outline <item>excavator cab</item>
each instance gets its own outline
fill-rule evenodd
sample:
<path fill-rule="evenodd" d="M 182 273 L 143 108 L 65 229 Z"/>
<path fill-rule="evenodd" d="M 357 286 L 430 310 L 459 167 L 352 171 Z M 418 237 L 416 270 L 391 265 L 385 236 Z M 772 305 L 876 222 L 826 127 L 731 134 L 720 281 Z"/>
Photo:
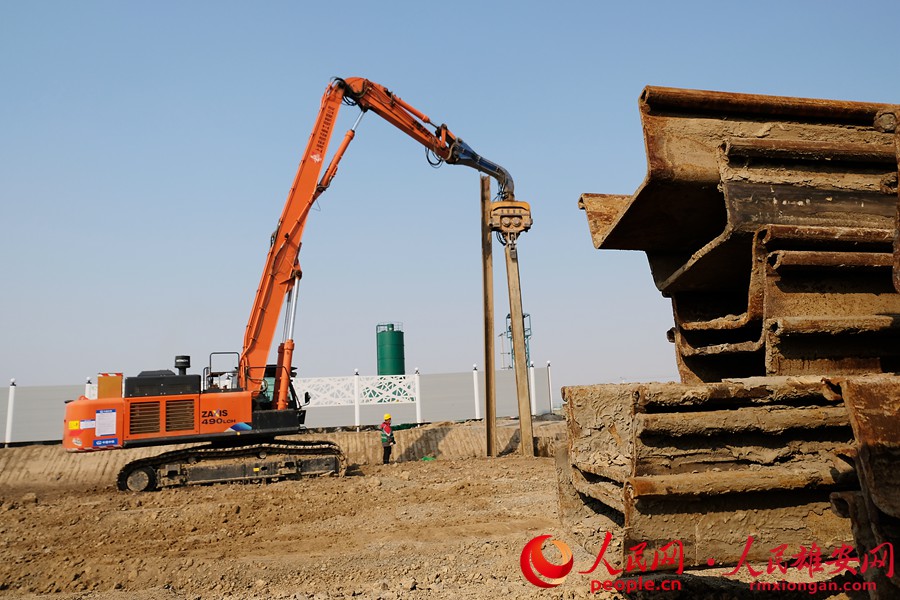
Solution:
<path fill-rule="evenodd" d="M 254 400 L 254 410 L 271 410 L 275 408 L 274 401 L 274 395 L 276 388 L 277 372 L 278 366 L 274 364 L 266 365 L 265 372 L 259 395 Z M 299 410 L 301 414 L 301 425 L 304 421 L 305 417 L 305 410 L 302 409 L 310 402 L 309 392 L 304 394 L 303 403 L 301 404 L 299 397 L 293 385 L 293 379 L 296 375 L 296 367 L 292 367 L 288 387 L 289 392 L 288 403 L 288 408 L 291 409 Z"/>

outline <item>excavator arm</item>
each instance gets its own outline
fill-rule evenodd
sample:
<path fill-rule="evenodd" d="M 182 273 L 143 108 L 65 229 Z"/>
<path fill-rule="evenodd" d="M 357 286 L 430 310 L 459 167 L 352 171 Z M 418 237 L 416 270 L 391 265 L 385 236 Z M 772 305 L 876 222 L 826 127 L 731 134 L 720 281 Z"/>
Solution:
<path fill-rule="evenodd" d="M 258 394 L 265 384 L 265 367 L 276 330 L 279 314 L 286 300 L 284 336 L 279 348 L 275 373 L 274 408 L 283 409 L 288 406 L 288 391 L 293 349 L 293 324 L 297 301 L 295 286 L 301 275 L 298 259 L 302 236 L 309 212 L 315 201 L 329 186 L 337 172 L 338 165 L 354 136 L 359 121 L 348 131 L 324 172 L 322 168 L 339 111 L 343 104 L 355 105 L 365 112 L 372 111 L 423 145 L 438 161 L 468 166 L 492 177 L 498 182 L 500 200 L 507 204 L 526 204 L 515 202 L 513 181 L 507 170 L 479 155 L 444 125 L 435 125 L 428 116 L 413 107 L 383 86 L 362 78 L 334 79 L 324 93 L 317 119 L 299 166 L 276 229 L 271 238 L 268 255 L 247 326 L 239 366 L 239 382 L 241 387 Z"/>
<path fill-rule="evenodd" d="M 514 199 L 514 184 L 511 176 L 503 167 L 478 155 L 471 147 L 449 131 L 446 125 L 436 125 L 425 115 L 379 84 L 360 78 L 352 78 L 344 80 L 335 80 L 345 89 L 345 97 L 365 111 L 371 110 L 421 143 L 442 161 L 471 167 L 494 178 L 498 182 L 501 200 Z M 429 131 L 426 125 L 434 128 L 434 132 Z"/>

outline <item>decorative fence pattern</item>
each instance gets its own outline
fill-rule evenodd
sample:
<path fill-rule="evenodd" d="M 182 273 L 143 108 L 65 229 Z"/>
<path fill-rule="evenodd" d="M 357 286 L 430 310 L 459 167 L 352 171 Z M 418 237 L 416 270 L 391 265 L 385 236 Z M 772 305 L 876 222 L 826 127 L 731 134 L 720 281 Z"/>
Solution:
<path fill-rule="evenodd" d="M 310 407 L 343 406 L 355 406 L 355 425 L 360 426 L 360 415 L 359 406 L 364 405 L 389 404 L 405 404 L 414 403 L 416 407 L 416 423 L 422 423 L 419 387 L 420 376 L 417 372 L 415 375 L 373 376 L 361 376 L 321 378 L 295 379 L 293 384 L 300 394 L 310 393 Z"/>

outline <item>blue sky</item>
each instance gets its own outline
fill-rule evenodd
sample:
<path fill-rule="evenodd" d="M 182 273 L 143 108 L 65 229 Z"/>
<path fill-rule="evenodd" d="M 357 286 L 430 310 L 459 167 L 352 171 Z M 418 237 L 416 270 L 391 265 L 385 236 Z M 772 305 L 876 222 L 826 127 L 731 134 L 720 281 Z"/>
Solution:
<path fill-rule="evenodd" d="M 894 26 L 900 16 L 897 2 L 810 2 L 399 2 L 20 2 L 0 1 L 0 232 L 0 382 L 15 377 L 20 385 L 78 383 L 98 372 L 168 368 L 176 354 L 191 354 L 198 371 L 212 351 L 238 351 L 267 247 L 329 78 L 358 76 L 382 83 L 512 173 L 518 198 L 532 203 L 535 225 L 519 242 L 524 308 L 532 317 L 532 358 L 538 366 L 552 360 L 554 385 L 676 378 L 673 349 L 665 339 L 672 309 L 654 288 L 644 254 L 594 251 L 577 199 L 584 192 L 633 193 L 647 171 L 636 99 L 645 85 L 881 102 L 900 102 Z M 300 258 L 304 272 L 297 326 L 297 360 L 303 377 L 375 373 L 375 325 L 386 320 L 405 324 L 407 367 L 429 372 L 463 371 L 482 363 L 478 174 L 464 167 L 429 168 L 422 147 L 371 113 L 364 120 L 333 184 L 311 216 Z M 498 333 L 508 309 L 501 249 L 495 245 Z M 357 117 L 356 108 L 341 113 L 333 145 Z"/>

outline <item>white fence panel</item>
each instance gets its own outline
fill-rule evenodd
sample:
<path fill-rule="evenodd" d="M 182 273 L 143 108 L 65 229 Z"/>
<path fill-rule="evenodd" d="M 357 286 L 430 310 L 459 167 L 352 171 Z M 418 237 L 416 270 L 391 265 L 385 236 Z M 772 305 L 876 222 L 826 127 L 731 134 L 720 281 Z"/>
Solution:
<path fill-rule="evenodd" d="M 361 391 L 360 404 L 405 403 L 412 403 L 417 401 L 415 390 L 415 376 L 398 375 L 390 376 L 361 377 Z"/>
<path fill-rule="evenodd" d="M 308 378 L 294 380 L 294 386 L 300 395 L 310 393 L 310 407 L 322 406 L 353 406 L 355 402 L 355 377 L 350 377 Z"/>

